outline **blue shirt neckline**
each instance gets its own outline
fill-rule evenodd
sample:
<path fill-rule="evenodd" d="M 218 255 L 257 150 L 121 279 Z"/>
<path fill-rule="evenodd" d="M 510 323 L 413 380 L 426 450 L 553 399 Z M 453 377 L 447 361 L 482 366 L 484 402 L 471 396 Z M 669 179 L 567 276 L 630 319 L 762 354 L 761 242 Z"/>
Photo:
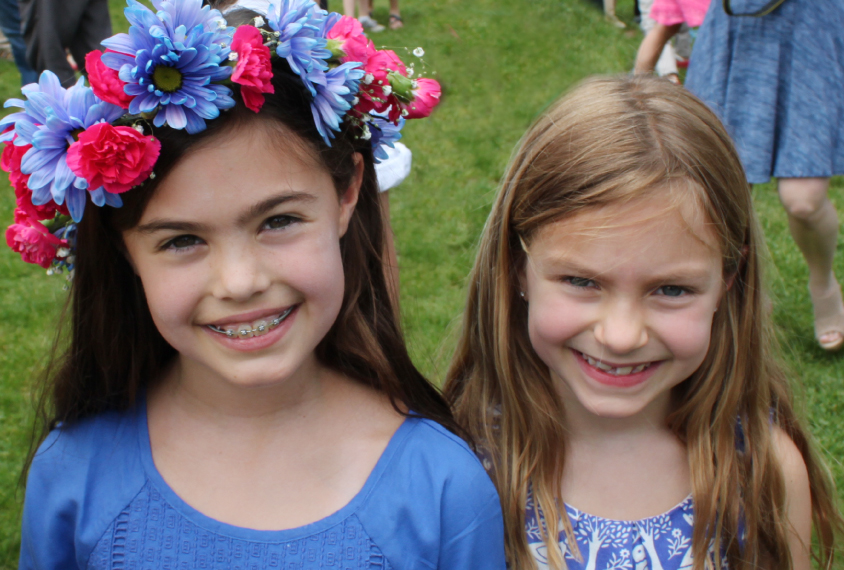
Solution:
<path fill-rule="evenodd" d="M 406 418 L 392 436 L 363 486 L 349 502 L 338 510 L 324 518 L 302 526 L 283 530 L 259 530 L 233 525 L 211 518 L 188 504 L 167 484 L 155 465 L 152 455 L 147 414 L 146 395 L 139 398 L 137 409 L 137 419 L 140 454 L 144 470 L 151 483 L 171 506 L 192 523 L 211 532 L 229 537 L 253 541 L 272 542 L 285 542 L 298 540 L 305 537 L 321 533 L 335 526 L 356 512 L 362 505 L 377 485 L 395 453 L 399 448 L 418 422 L 419 418 L 411 416 Z"/>

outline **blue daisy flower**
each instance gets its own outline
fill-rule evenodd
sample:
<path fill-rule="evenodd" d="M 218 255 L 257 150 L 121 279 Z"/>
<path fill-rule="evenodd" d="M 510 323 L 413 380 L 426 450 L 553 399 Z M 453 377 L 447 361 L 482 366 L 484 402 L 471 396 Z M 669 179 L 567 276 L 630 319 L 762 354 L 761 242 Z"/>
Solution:
<path fill-rule="evenodd" d="M 202 0 L 153 0 L 157 13 L 153 12 L 135 0 L 127 0 L 128 7 L 123 11 L 131 24 L 129 34 L 118 34 L 102 42 L 109 51 L 102 56 L 102 61 L 109 67 L 119 72 L 120 79 L 127 83 L 123 91 L 134 97 L 129 108 L 131 114 L 155 114 L 153 125 L 160 127 L 165 124 L 175 129 L 186 129 L 191 135 L 206 129 L 205 121 L 218 117 L 221 110 L 232 108 L 235 104 L 230 88 L 219 84 L 230 76 L 232 68 L 221 63 L 225 62 L 230 52 L 233 28 L 227 27 L 219 11 L 202 6 Z"/>
<path fill-rule="evenodd" d="M 0 121 L 0 131 L 14 124 L 14 129 L 0 137 L 0 142 L 14 139 L 14 144 L 18 146 L 33 145 L 22 158 L 21 171 L 25 174 L 30 174 L 28 185 L 32 192 L 32 202 L 36 205 L 46 204 L 51 200 L 60 205 L 66 202 L 72 218 L 78 222 L 82 217 L 86 202 L 86 194 L 90 193 L 93 202 L 98 206 L 106 204 L 116 207 L 123 205 L 120 197 L 101 188 L 90 190 L 86 180 L 75 175 L 66 162 L 67 150 L 75 141 L 75 135 L 100 122 L 111 123 L 124 114 L 124 110 L 118 106 L 99 100 L 81 77 L 73 87 L 67 89 L 63 88 L 57 76 L 49 71 L 43 71 L 38 82 L 21 88 L 27 100 L 9 99 L 4 106 L 23 108 L 22 112 L 13 113 Z"/>
<path fill-rule="evenodd" d="M 402 130 L 406 121 L 403 117 L 399 119 L 398 124 L 394 124 L 386 118 L 373 113 L 371 121 L 367 123 L 370 131 L 374 161 L 378 163 L 389 158 L 387 153 L 385 147 L 395 148 L 395 143 L 402 138 L 401 130 Z"/>
<path fill-rule="evenodd" d="M 346 113 L 352 106 L 359 89 L 359 83 L 365 73 L 360 67 L 360 62 L 347 62 L 324 73 L 320 81 L 314 81 L 316 95 L 310 105 L 318 132 L 330 147 L 330 139 L 335 137 L 332 131 L 339 131 L 341 122 Z"/>
<path fill-rule="evenodd" d="M 331 53 L 327 48 L 327 42 L 324 25 L 328 14 L 322 10 L 311 0 L 282 0 L 278 3 L 271 3 L 268 12 L 268 24 L 278 34 L 276 52 L 278 56 L 286 59 L 292 71 L 300 76 L 304 84 L 314 97 L 317 93 L 316 83 L 325 83 L 324 78 L 325 72 L 328 68 L 326 61 L 331 58 Z"/>

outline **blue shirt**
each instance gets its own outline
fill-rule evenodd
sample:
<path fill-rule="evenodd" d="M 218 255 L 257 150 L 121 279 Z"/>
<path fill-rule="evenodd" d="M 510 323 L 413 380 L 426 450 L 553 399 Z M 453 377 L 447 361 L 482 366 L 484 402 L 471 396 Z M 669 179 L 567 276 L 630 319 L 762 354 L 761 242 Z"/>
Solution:
<path fill-rule="evenodd" d="M 273 568 L 288 570 L 333 569 L 426 570 L 505 569 L 502 513 L 495 489 L 477 458 L 463 441 L 433 421 L 408 417 L 393 436 L 361 490 L 348 504 L 326 518 L 295 529 L 266 531 L 233 526 L 210 518 L 189 506 L 167 485 L 154 465 L 150 448 L 145 402 L 126 413 L 108 412 L 53 431 L 40 447 L 29 473 L 23 518 L 20 570 L 91 569 L 121 568 L 126 570 L 210 568 L 255 570 Z"/>
<path fill-rule="evenodd" d="M 579 551 L 579 557 L 570 546 L 564 531 L 560 531 L 559 542 L 568 570 L 691 570 L 693 565 L 692 548 L 692 535 L 694 519 L 693 501 L 691 495 L 665 514 L 632 521 L 607 519 L 586 513 L 567 505 L 565 507 Z M 536 563 L 537 570 L 545 570 L 549 567 L 547 549 L 542 539 L 540 530 L 541 518 L 534 503 L 533 496 L 529 492 L 526 508 L 526 530 L 528 545 Z M 714 551 L 711 546 L 708 553 L 710 566 L 714 567 Z M 726 557 L 721 557 L 722 568 L 728 568 Z"/>

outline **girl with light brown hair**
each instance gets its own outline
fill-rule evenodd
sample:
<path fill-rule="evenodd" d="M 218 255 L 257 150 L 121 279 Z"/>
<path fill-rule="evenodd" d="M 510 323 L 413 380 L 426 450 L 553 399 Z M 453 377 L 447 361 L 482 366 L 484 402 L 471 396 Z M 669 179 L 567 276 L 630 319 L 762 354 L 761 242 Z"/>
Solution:
<path fill-rule="evenodd" d="M 794 410 L 788 376 L 778 364 L 762 278 L 763 241 L 740 160 L 720 121 L 698 99 L 666 81 L 647 77 L 618 77 L 587 80 L 545 112 L 527 132 L 512 158 L 485 229 L 471 277 L 462 333 L 447 379 L 446 392 L 458 419 L 477 441 L 502 498 L 510 567 L 516 570 L 539 568 L 659 570 L 719 568 L 809 569 L 814 528 L 817 563 L 829 569 L 841 520 L 831 479 Z"/>

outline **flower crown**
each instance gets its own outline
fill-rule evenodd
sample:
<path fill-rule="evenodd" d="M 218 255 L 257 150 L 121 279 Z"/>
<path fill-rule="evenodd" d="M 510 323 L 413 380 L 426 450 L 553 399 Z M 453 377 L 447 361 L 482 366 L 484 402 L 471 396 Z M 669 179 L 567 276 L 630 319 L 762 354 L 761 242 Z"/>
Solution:
<path fill-rule="evenodd" d="M 128 0 L 124 12 L 131 26 L 128 34 L 118 34 L 102 42 L 107 52 L 94 51 L 85 56 L 90 88 L 83 78 L 66 90 L 52 72 L 42 72 L 39 82 L 21 88 L 27 100 L 11 99 L 4 105 L 23 109 L 0 120 L 0 141 L 5 143 L 0 166 L 8 173 L 18 201 L 13 224 L 6 232 L 7 244 L 26 261 L 48 269 L 48 274 L 73 269 L 76 225 L 81 219 L 89 196 L 94 205 L 122 206 L 121 194 L 155 176 L 153 169 L 162 147 L 153 131 L 164 126 L 194 134 L 204 130 L 207 122 L 236 105 L 230 85 L 237 82 L 245 107 L 259 113 L 266 94 L 274 93 L 272 58 L 283 58 L 311 95 L 311 111 L 318 132 L 329 146 L 344 120 L 356 127 L 359 138 L 372 142 L 374 160 L 386 158 L 385 148 L 398 140 L 405 119 L 426 117 L 439 101 L 440 85 L 432 79 L 416 78 L 393 51 L 376 49 L 356 19 L 321 10 L 312 0 L 271 0 L 266 14 L 236 28 L 228 26 L 222 14 L 197 0 L 152 0 L 156 13 L 134 0 Z"/>

